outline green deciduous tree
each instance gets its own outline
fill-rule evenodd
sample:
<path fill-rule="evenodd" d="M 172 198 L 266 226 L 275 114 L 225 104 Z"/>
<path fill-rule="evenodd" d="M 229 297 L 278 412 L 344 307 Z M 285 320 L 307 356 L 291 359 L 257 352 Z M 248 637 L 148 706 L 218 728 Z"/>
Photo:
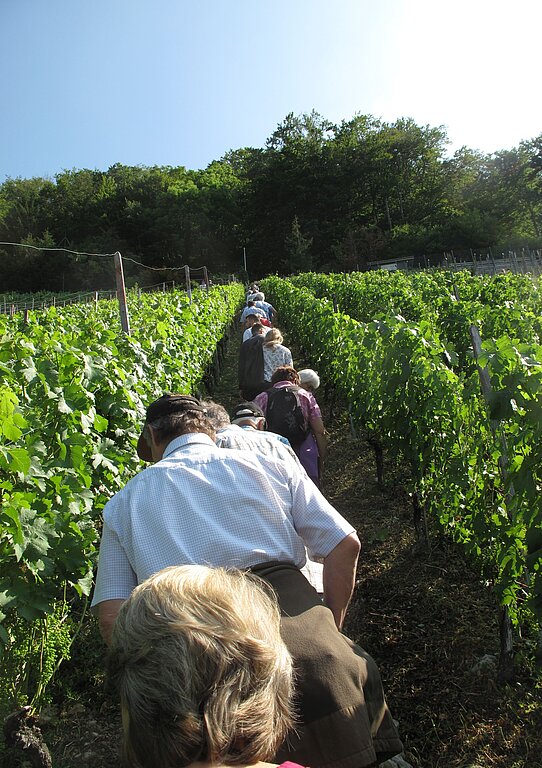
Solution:
<path fill-rule="evenodd" d="M 288 114 L 271 134 L 264 147 L 233 149 L 201 171 L 182 167 L 113 165 L 106 171 L 84 169 L 63 171 L 51 179 L 9 179 L 0 186 L 0 240 L 52 245 L 90 253 L 110 253 L 118 250 L 129 258 L 125 272 L 128 282 L 144 285 L 166 279 L 182 279 L 181 266 L 206 266 L 213 272 L 235 272 L 242 266 L 242 248 L 246 248 L 254 275 L 303 269 L 356 269 L 375 259 L 483 247 L 498 243 L 542 245 L 542 135 L 488 156 L 464 147 L 450 157 L 446 154 L 448 140 L 444 128 L 418 125 L 409 117 L 387 123 L 371 115 L 358 114 L 336 126 L 316 111 L 300 115 Z M 0 276 L 4 289 L 85 289 L 113 287 L 111 264 L 99 258 L 33 255 L 20 262 L 11 248 L 0 253 Z"/>
<path fill-rule="evenodd" d="M 312 238 L 305 237 L 302 232 L 297 215 L 292 222 L 291 230 L 285 240 L 285 244 L 288 261 L 288 265 L 290 273 L 305 272 L 311 271 L 312 265 L 312 258 L 310 253 L 310 249 L 312 244 Z"/>

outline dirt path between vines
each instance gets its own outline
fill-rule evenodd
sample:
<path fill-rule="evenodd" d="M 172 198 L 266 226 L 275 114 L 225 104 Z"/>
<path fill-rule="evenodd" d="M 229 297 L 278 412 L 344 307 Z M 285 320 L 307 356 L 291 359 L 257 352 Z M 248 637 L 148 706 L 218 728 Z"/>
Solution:
<path fill-rule="evenodd" d="M 379 665 L 392 715 L 397 719 L 406 750 L 405 757 L 415 768 L 542 768 L 542 718 L 541 689 L 525 675 L 503 690 L 496 687 L 493 668 L 477 673 L 470 671 L 485 654 L 498 654 L 497 612 L 491 595 L 456 550 L 441 538 L 434 540 L 431 554 L 416 553 L 409 500 L 401 486 L 401 474 L 386 462 L 386 486 L 382 491 L 376 483 L 373 452 L 363 441 L 352 437 L 345 409 L 335 406 L 332 413 L 322 390 L 316 392 L 329 436 L 329 454 L 324 473 L 323 490 L 328 499 L 357 528 L 363 545 L 356 590 L 344 631 L 371 653 Z M 92 627 L 74 661 L 67 666 L 64 675 L 73 675 L 74 664 L 87 664 L 87 684 L 77 692 L 71 702 L 60 702 L 61 716 L 54 715 L 44 733 L 53 751 L 55 768 L 104 768 L 118 764 L 119 718 L 116 705 L 104 695 L 100 671 L 102 649 Z M 238 401 L 237 364 L 239 341 L 236 335 L 230 342 L 219 382 L 210 396 L 228 409 Z M 311 363 L 297 355 L 292 347 L 297 368 Z"/>

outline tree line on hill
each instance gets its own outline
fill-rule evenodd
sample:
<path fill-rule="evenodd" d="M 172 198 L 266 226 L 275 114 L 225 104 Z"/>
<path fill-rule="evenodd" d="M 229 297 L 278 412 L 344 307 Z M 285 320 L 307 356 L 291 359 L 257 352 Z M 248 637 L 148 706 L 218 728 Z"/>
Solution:
<path fill-rule="evenodd" d="M 443 127 L 420 126 L 405 117 L 389 124 L 369 115 L 357 115 L 336 126 L 314 111 L 300 116 L 289 114 L 268 139 L 264 148 L 244 148 L 230 151 L 201 171 L 177 167 L 113 166 L 106 170 L 65 170 L 51 178 L 7 179 L 0 187 L 0 241 L 92 253 L 118 251 L 154 271 L 128 261 L 125 267 L 127 282 L 145 285 L 182 276 L 182 265 L 205 266 L 214 274 L 241 273 L 245 257 L 250 274 L 361 269 L 370 261 L 499 244 L 509 248 L 542 246 L 542 135 L 489 155 L 464 147 L 447 156 L 448 137 Z M 112 260 L 62 252 L 0 246 L 0 290 L 28 291 L 106 289 L 113 285 Z"/>

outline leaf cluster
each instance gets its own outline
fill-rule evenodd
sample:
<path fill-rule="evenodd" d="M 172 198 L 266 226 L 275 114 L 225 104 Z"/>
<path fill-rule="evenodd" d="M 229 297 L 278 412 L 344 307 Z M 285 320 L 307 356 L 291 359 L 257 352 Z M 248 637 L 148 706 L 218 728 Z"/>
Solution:
<path fill-rule="evenodd" d="M 103 301 L 95 308 L 83 305 L 30 313 L 28 325 L 16 318 L 0 317 L 0 488 L 3 495 L 0 510 L 0 653 L 8 666 L 19 642 L 21 622 L 26 622 L 30 633 L 34 624 L 54 615 L 59 603 L 86 601 L 91 591 L 103 505 L 141 466 L 134 450 L 147 404 L 166 391 L 193 392 L 201 381 L 221 339 L 243 297 L 243 286 L 236 284 L 197 292 L 191 304 L 183 290 L 165 294 L 129 294 L 128 304 L 133 326 L 130 337 L 120 333 L 117 302 Z"/>
<path fill-rule="evenodd" d="M 493 583 L 501 603 L 507 605 L 515 622 L 533 614 L 542 620 L 542 509 L 541 500 L 542 348 L 539 344 L 539 285 L 514 275 L 498 276 L 492 280 L 464 275 L 366 273 L 358 275 L 301 275 L 291 279 L 266 278 L 263 287 L 321 374 L 345 399 L 358 426 L 381 441 L 390 456 L 407 465 L 411 493 L 416 493 L 431 516 L 478 562 L 482 576 Z M 469 324 L 478 321 L 485 332 L 482 357 L 477 362 L 489 372 L 493 395 L 489 404 L 482 396 L 469 338 Z"/>

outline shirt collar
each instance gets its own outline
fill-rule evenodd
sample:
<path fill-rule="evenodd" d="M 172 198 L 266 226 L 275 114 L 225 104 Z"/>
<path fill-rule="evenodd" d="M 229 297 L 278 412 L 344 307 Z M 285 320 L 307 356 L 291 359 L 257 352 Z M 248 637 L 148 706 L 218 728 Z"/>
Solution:
<path fill-rule="evenodd" d="M 192 444 L 202 444 L 209 445 L 216 448 L 216 445 L 212 439 L 207 435 L 203 433 L 187 433 L 173 439 L 166 447 L 163 453 L 162 460 L 180 448 Z"/>
<path fill-rule="evenodd" d="M 229 424 L 217 430 L 217 435 L 227 433 L 232 431 L 236 432 L 240 429 L 239 425 L 233 424 Z"/>

